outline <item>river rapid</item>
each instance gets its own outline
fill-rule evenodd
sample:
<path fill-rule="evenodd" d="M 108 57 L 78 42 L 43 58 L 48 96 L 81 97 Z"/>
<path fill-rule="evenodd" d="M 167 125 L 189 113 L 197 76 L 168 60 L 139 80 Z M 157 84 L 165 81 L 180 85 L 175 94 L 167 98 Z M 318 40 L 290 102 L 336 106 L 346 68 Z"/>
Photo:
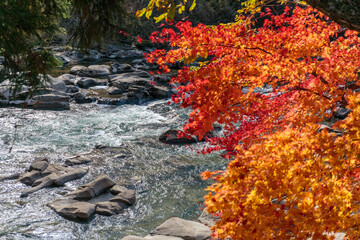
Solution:
<path fill-rule="evenodd" d="M 196 149 L 202 149 L 204 142 L 192 145 L 193 150 L 186 146 L 162 144 L 157 140 L 158 136 L 167 129 L 180 127 L 187 118 L 188 111 L 167 105 L 167 100 L 160 100 L 138 105 L 109 106 L 92 104 L 72 105 L 69 111 L 43 111 L 28 109 L 4 108 L 0 109 L 0 177 L 26 171 L 34 157 L 48 157 L 52 163 L 63 164 L 66 158 L 84 152 L 90 151 L 97 145 L 114 146 L 125 146 L 133 155 L 121 161 L 111 158 L 104 158 L 101 164 L 92 165 L 88 174 L 81 179 L 67 183 L 64 187 L 43 189 L 25 198 L 20 198 L 21 191 L 28 187 L 15 180 L 7 180 L 0 183 L 0 239 L 120 239 L 127 235 L 145 236 L 153 229 L 172 216 L 192 220 L 196 220 L 201 213 L 201 204 L 206 193 L 203 189 L 211 183 L 201 180 L 200 173 L 206 170 L 222 169 L 225 165 L 225 161 L 215 154 L 205 156 L 196 154 Z M 101 173 L 108 175 L 116 181 L 136 191 L 137 200 L 134 206 L 117 215 L 109 216 L 96 215 L 86 222 L 69 221 L 58 215 L 45 204 L 61 197 L 65 194 L 94 179 Z"/>

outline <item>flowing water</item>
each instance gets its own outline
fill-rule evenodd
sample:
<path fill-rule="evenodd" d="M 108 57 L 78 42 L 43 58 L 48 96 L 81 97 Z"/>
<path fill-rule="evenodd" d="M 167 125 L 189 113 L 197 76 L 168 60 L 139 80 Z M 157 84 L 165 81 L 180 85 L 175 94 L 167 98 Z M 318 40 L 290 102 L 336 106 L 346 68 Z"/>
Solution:
<path fill-rule="evenodd" d="M 132 155 L 122 159 L 106 157 L 99 163 L 91 165 L 89 173 L 82 179 L 67 183 L 64 187 L 43 189 L 25 198 L 18 197 L 27 186 L 14 180 L 0 181 L 0 239 L 120 239 L 127 235 L 145 236 L 153 229 L 172 216 L 195 220 L 201 213 L 200 204 L 205 193 L 204 189 L 209 183 L 201 180 L 200 173 L 205 170 L 213 170 L 223 168 L 225 162 L 217 155 L 202 156 L 185 146 L 161 144 L 157 140 L 158 136 L 167 129 L 181 126 L 186 118 L 188 112 L 167 105 L 165 101 L 155 101 L 142 105 L 125 105 L 114 107 L 95 105 L 97 104 L 71 105 L 70 111 L 40 111 L 28 109 L 23 110 L 11 108 L 0 109 L 0 177 L 24 171 L 35 157 L 46 156 L 53 163 L 63 164 L 66 158 L 78 153 L 91 151 L 95 145 L 122 146 L 130 151 Z M 69 221 L 58 215 L 45 204 L 61 197 L 79 186 L 92 180 L 102 173 L 107 174 L 116 181 L 136 190 L 137 201 L 134 206 L 127 209 L 122 213 L 110 217 L 97 215 L 85 222 Z M 201 148 L 203 143 L 192 145 L 192 148 Z"/>

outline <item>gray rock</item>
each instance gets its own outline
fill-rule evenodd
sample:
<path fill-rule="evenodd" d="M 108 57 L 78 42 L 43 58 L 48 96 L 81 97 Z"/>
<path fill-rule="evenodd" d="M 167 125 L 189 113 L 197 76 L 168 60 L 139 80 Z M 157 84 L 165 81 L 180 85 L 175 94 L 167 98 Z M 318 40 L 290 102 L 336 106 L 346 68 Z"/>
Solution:
<path fill-rule="evenodd" d="M 50 82 L 45 84 L 45 87 L 50 88 L 53 90 L 60 92 L 66 92 L 66 85 L 63 80 L 64 79 L 58 78 L 54 78 L 49 75 L 46 76 L 50 79 Z"/>
<path fill-rule="evenodd" d="M 88 158 L 84 158 L 80 156 L 75 156 L 77 157 L 71 157 L 73 158 L 66 159 L 65 164 L 66 166 L 70 166 L 86 164 L 92 161 Z"/>
<path fill-rule="evenodd" d="M 111 95 L 117 95 L 125 93 L 124 89 L 113 87 L 109 87 L 107 90 L 108 94 Z"/>
<path fill-rule="evenodd" d="M 77 81 L 81 78 L 75 75 L 69 74 L 64 74 L 60 76 L 57 78 L 61 80 L 67 85 L 76 85 Z"/>
<path fill-rule="evenodd" d="M 115 105 L 119 105 L 126 104 L 130 103 L 129 99 L 125 96 L 123 96 L 119 98 L 101 98 L 97 100 L 97 103 L 100 104 Z"/>
<path fill-rule="evenodd" d="M 55 172 L 65 172 L 69 171 L 69 168 L 59 165 L 53 164 L 49 164 L 48 166 L 42 173 L 43 176 L 48 175 Z"/>
<path fill-rule="evenodd" d="M 138 63 L 140 64 L 136 64 L 134 67 L 135 69 L 140 70 L 146 71 L 150 69 L 150 68 L 147 64 L 143 63 Z"/>
<path fill-rule="evenodd" d="M 115 76 L 111 76 L 109 79 L 110 85 L 124 90 L 125 92 L 131 85 L 150 86 L 150 83 L 151 77 L 149 73 L 142 71 L 135 71 L 135 72 L 119 74 Z"/>
<path fill-rule="evenodd" d="M 167 87 L 163 87 L 152 85 L 148 91 L 151 97 L 152 96 L 154 98 L 161 99 L 166 98 L 170 98 L 173 94 L 173 92 Z"/>
<path fill-rule="evenodd" d="M 22 183 L 30 186 L 37 180 L 42 177 L 41 172 L 39 171 L 30 171 L 32 172 L 27 172 L 23 173 L 20 175 L 18 180 Z"/>
<path fill-rule="evenodd" d="M 38 95 L 33 98 L 33 100 L 37 102 L 37 106 L 36 107 L 37 109 L 50 110 L 69 110 L 70 106 L 69 102 L 70 98 L 68 94 L 65 93 L 66 89 L 64 92 L 59 92 L 55 91 L 51 92 L 52 93 Z"/>
<path fill-rule="evenodd" d="M 113 186 L 110 190 L 110 192 L 114 195 L 116 195 L 123 192 L 128 190 L 127 188 L 119 185 L 117 185 Z"/>
<path fill-rule="evenodd" d="M 111 72 L 112 74 L 119 73 L 133 72 L 134 71 L 133 67 L 129 64 L 121 64 L 117 62 L 113 62 L 115 63 L 111 63 Z"/>
<path fill-rule="evenodd" d="M 74 97 L 75 102 L 79 104 L 85 103 L 89 103 L 93 102 L 92 98 L 86 97 L 87 96 L 83 93 L 79 92 L 75 94 Z"/>
<path fill-rule="evenodd" d="M 87 77 L 99 77 L 106 76 L 110 75 L 110 66 L 106 65 L 92 65 L 88 67 L 82 66 L 75 66 L 71 68 L 70 73 L 73 74 L 80 76 Z"/>
<path fill-rule="evenodd" d="M 41 189 L 52 186 L 54 181 L 57 177 L 58 176 L 54 173 L 44 177 L 37 180 L 32 184 L 32 188 L 25 189 L 21 194 L 20 197 L 26 197 L 30 194 L 35 192 Z"/>
<path fill-rule="evenodd" d="M 79 187 L 78 190 L 72 192 L 67 195 L 68 196 L 74 199 L 83 200 L 87 200 L 92 198 L 98 195 L 115 185 L 115 183 L 111 178 L 106 175 L 103 174 L 98 177 L 93 181 L 84 185 Z"/>
<path fill-rule="evenodd" d="M 123 211 L 124 207 L 123 209 L 122 205 L 116 202 L 112 202 L 106 201 L 104 202 L 100 202 L 96 204 L 96 210 L 95 208 L 96 213 L 102 215 L 109 216 L 113 215 L 118 214 Z"/>
<path fill-rule="evenodd" d="M 119 202 L 124 203 L 128 205 L 133 205 L 135 203 L 136 199 L 135 191 L 127 189 L 128 190 L 123 191 L 119 193 L 114 197 L 109 200 L 111 202 Z"/>
<path fill-rule="evenodd" d="M 48 159 L 44 158 L 46 159 L 37 160 L 33 161 L 34 162 L 30 165 L 29 170 L 30 171 L 34 170 L 42 172 L 47 168 L 49 164 Z"/>
<path fill-rule="evenodd" d="M 74 200 L 68 199 L 59 199 L 52 202 L 47 204 L 47 205 L 60 215 L 67 218 L 74 219 L 86 220 L 90 218 L 95 212 L 95 204 L 91 204 L 86 202 L 82 202 Z"/>
<path fill-rule="evenodd" d="M 180 137 L 180 133 L 182 133 L 182 131 L 178 130 L 167 130 L 159 136 L 159 141 L 164 143 L 171 144 L 188 144 L 197 142 L 197 139 L 193 137 L 188 138 L 186 137 Z"/>
<path fill-rule="evenodd" d="M 66 87 L 68 88 L 67 89 L 66 92 L 69 93 L 75 93 L 79 92 L 80 89 L 76 86 L 70 85 Z"/>
<path fill-rule="evenodd" d="M 161 235 L 177 237 L 182 238 L 186 240 L 201 240 L 210 239 L 211 235 L 211 232 L 208 227 L 200 223 L 192 221 L 190 221 L 179 218 L 174 217 L 169 219 L 159 226 L 149 234 L 152 235 Z"/>
<path fill-rule="evenodd" d="M 59 175 L 55 180 L 54 178 L 53 184 L 56 186 L 62 186 L 66 183 L 70 181 L 71 181 L 82 178 L 88 171 L 84 169 L 73 169 L 75 170 L 71 170 L 71 171 L 64 174 Z"/>
<path fill-rule="evenodd" d="M 81 79 L 77 81 L 77 85 L 83 88 L 88 88 L 94 86 L 101 85 L 104 83 L 101 81 L 99 81 L 95 79 L 91 78 L 81 78 Z"/>

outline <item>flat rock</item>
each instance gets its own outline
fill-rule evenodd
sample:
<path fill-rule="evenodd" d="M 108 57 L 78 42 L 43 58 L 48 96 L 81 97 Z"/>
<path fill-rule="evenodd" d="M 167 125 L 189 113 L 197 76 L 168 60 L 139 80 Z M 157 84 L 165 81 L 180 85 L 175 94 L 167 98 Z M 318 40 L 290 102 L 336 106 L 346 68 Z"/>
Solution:
<path fill-rule="evenodd" d="M 182 238 L 186 240 L 201 240 L 210 239 L 211 233 L 211 232 L 208 227 L 200 223 L 192 221 L 190 221 L 179 218 L 174 217 L 169 219 L 159 226 L 149 234 L 152 235 L 161 235 L 177 237 Z"/>
<path fill-rule="evenodd" d="M 68 110 L 70 109 L 70 105 L 69 100 L 70 102 L 70 97 L 66 92 L 65 94 L 66 89 L 66 85 L 65 88 L 64 92 L 53 91 L 53 92 L 45 94 L 37 95 L 32 99 L 36 102 L 38 102 L 36 107 L 37 109 L 48 110 Z"/>
<path fill-rule="evenodd" d="M 38 171 L 42 172 L 47 168 L 49 164 L 47 159 L 43 159 L 45 160 L 35 161 L 30 165 L 29 171 L 35 170 Z"/>
<path fill-rule="evenodd" d="M 86 158 L 79 156 L 75 156 L 77 157 L 71 157 L 73 158 L 66 159 L 65 164 L 66 166 L 70 166 L 86 164 L 92 161 L 90 158 Z"/>
<path fill-rule="evenodd" d="M 96 210 L 95 208 L 96 213 L 102 215 L 109 216 L 113 215 L 118 214 L 124 210 L 122 209 L 124 209 L 122 205 L 116 202 L 105 201 L 103 202 L 98 202 L 96 205 Z"/>
<path fill-rule="evenodd" d="M 64 74 L 60 76 L 57 78 L 61 80 L 67 85 L 76 85 L 77 81 L 82 78 L 72 74 Z"/>
<path fill-rule="evenodd" d="M 118 74 L 118 75 L 110 77 L 109 80 L 111 86 L 122 89 L 124 91 L 126 91 L 130 86 L 135 85 L 146 86 L 150 86 L 150 82 L 151 78 L 150 74 L 144 71 L 134 71 L 136 72 Z"/>
<path fill-rule="evenodd" d="M 128 189 L 119 193 L 114 197 L 109 200 L 111 202 L 119 202 L 124 203 L 128 205 L 133 205 L 135 203 L 136 199 L 136 195 L 134 190 L 130 190 Z"/>
<path fill-rule="evenodd" d="M 22 183 L 30 186 L 37 180 L 42 177 L 42 176 L 40 171 L 29 171 L 31 172 L 27 172 L 20 174 L 20 175 L 18 180 Z"/>
<path fill-rule="evenodd" d="M 78 76 L 89 77 L 99 77 L 106 76 L 110 75 L 111 71 L 110 70 L 110 66 L 106 65 L 91 65 L 88 67 L 78 65 L 71 68 L 70 73 Z"/>
<path fill-rule="evenodd" d="M 52 202 L 47 204 L 47 205 L 60 215 L 66 218 L 74 219 L 86 220 L 90 218 L 95 212 L 95 204 L 91 204 L 86 202 L 82 202 L 70 199 L 59 199 Z"/>
<path fill-rule="evenodd" d="M 122 64 L 117 62 L 113 62 L 112 64 L 111 62 L 111 71 L 113 74 L 116 73 L 121 73 L 132 72 L 134 71 L 133 67 L 129 64 Z"/>
<path fill-rule="evenodd" d="M 98 195 L 115 185 L 115 183 L 111 178 L 106 175 L 102 175 L 98 176 L 95 180 L 91 182 L 79 187 L 78 190 L 76 190 L 66 195 L 74 199 L 83 200 L 87 200 L 92 198 Z"/>
<path fill-rule="evenodd" d="M 152 96 L 154 98 L 161 99 L 166 98 L 170 98 L 173 94 L 173 93 L 168 87 L 164 87 L 152 85 L 148 91 L 151 97 Z"/>

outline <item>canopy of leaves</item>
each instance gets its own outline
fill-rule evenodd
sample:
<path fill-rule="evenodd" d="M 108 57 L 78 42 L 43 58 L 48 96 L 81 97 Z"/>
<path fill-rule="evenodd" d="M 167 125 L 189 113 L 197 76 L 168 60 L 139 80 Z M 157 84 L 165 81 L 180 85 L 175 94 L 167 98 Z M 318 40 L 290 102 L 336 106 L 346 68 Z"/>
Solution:
<path fill-rule="evenodd" d="M 360 63 L 360 39 L 355 31 L 345 30 L 311 7 L 302 8 L 298 7 L 292 9 L 286 8 L 282 14 L 275 14 L 269 9 L 262 13 L 263 26 L 255 30 L 252 26 L 252 15 L 232 24 L 215 26 L 193 25 L 189 21 L 176 24 L 177 30 L 165 29 L 152 35 L 151 40 L 160 42 L 168 41 L 172 49 L 168 51 L 155 51 L 147 57 L 149 61 L 156 61 L 165 72 L 169 71 L 167 64 L 182 60 L 186 65 L 173 80 L 178 86 L 178 94 L 172 101 L 193 109 L 188 122 L 183 129 L 189 133 L 202 136 L 213 129 L 213 123 L 220 123 L 224 128 L 225 136 L 209 139 L 211 146 L 203 151 L 225 150 L 225 156 L 232 160 L 224 172 L 203 173 L 204 178 L 213 177 L 216 183 L 208 188 L 210 192 L 206 197 L 205 203 L 209 212 L 220 215 L 220 220 L 214 228 L 214 237 L 224 239 L 329 239 L 328 233 L 345 231 L 350 240 L 360 238 L 359 223 L 359 182 L 360 150 L 359 99 L 358 86 Z M 332 125 L 332 131 L 320 128 L 320 124 L 331 119 L 334 111 L 346 107 L 352 111 L 347 118 Z M 191 64 L 198 61 L 200 66 Z"/>

